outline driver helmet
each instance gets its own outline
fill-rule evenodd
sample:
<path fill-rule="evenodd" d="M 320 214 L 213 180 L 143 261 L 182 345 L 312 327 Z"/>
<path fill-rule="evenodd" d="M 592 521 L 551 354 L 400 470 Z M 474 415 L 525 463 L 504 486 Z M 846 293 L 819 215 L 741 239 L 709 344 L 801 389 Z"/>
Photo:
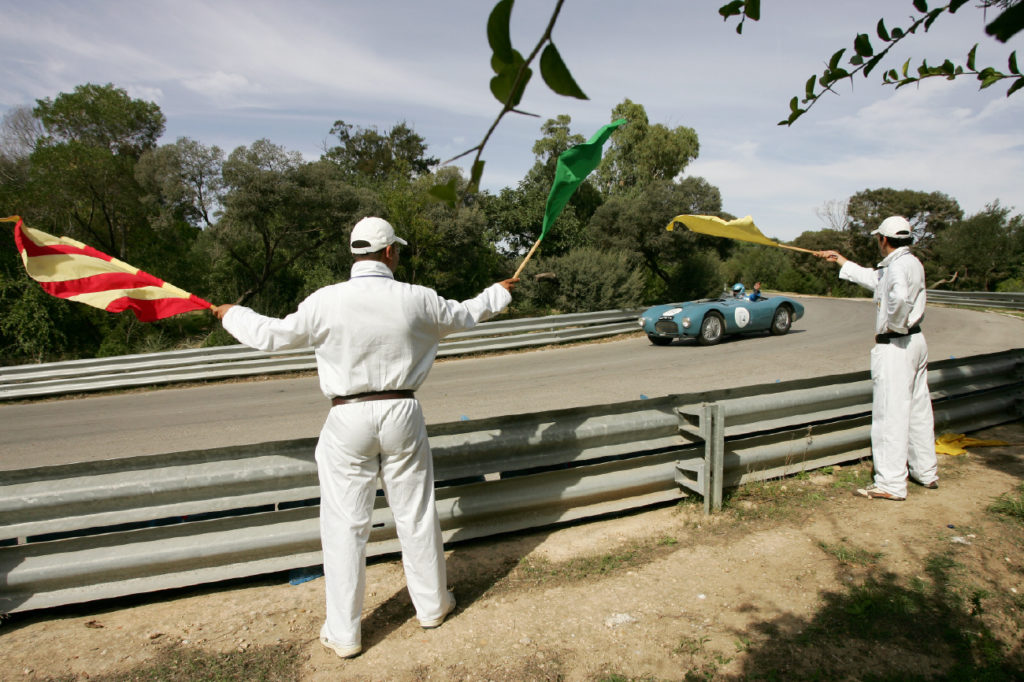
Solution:
<path fill-rule="evenodd" d="M 734 297 L 743 297 L 745 290 L 745 286 L 741 283 L 737 283 L 733 285 L 732 290 Z"/>

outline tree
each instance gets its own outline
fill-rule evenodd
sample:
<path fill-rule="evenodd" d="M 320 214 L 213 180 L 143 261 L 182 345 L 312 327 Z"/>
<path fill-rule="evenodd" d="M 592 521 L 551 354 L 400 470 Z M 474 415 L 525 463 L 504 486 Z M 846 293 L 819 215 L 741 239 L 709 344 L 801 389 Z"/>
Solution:
<path fill-rule="evenodd" d="M 540 235 L 547 200 L 555 175 L 558 157 L 569 148 L 587 141 L 583 135 L 570 133 L 571 118 L 567 115 L 560 115 L 554 119 L 547 120 L 541 127 L 543 136 L 534 143 L 533 150 L 536 159 L 533 166 L 515 188 L 503 188 L 496 197 L 487 196 L 482 204 L 503 251 L 510 256 L 521 257 L 532 245 Z M 587 178 L 572 196 L 543 242 L 540 250 L 547 256 L 561 255 L 586 243 L 585 230 L 586 223 L 603 200 L 601 194 Z"/>
<path fill-rule="evenodd" d="M 86 84 L 76 87 L 73 93 L 62 93 L 55 99 L 46 98 L 38 101 L 34 112 L 51 138 L 50 143 L 77 143 L 89 147 L 108 149 L 112 154 L 139 157 L 143 152 L 156 146 L 165 126 L 165 118 L 156 104 L 130 98 L 127 92 L 110 84 L 104 86 Z"/>
<path fill-rule="evenodd" d="M 383 205 L 381 215 L 390 221 L 409 245 L 400 248 L 401 255 L 396 276 L 401 280 L 434 288 L 443 296 L 456 299 L 470 298 L 501 276 L 503 263 L 494 246 L 485 212 L 478 206 L 450 206 L 433 199 L 429 191 L 435 183 L 441 182 L 465 189 L 466 182 L 457 168 L 443 168 L 435 175 L 426 175 L 411 182 L 380 190 L 378 195 Z"/>
<path fill-rule="evenodd" d="M 850 197 L 848 204 L 849 225 L 845 249 L 851 259 L 864 264 L 878 259 L 877 248 L 869 234 L 887 217 L 895 215 L 904 216 L 911 223 L 916 249 L 923 260 L 927 260 L 933 242 L 936 236 L 963 217 L 963 212 L 956 200 L 940 192 L 925 193 L 921 191 L 882 188 L 871 190 L 864 190 Z"/>
<path fill-rule="evenodd" d="M 1011 278 L 1019 268 L 1024 254 L 1014 242 L 1015 233 L 1019 232 L 1024 224 L 1024 216 L 1018 215 L 1011 217 L 1009 208 L 1001 206 L 997 201 L 986 206 L 984 210 L 950 226 L 937 237 L 934 250 L 936 263 L 929 263 L 929 270 L 943 276 L 957 272 L 956 289 L 991 291 L 1002 281 Z"/>
<path fill-rule="evenodd" d="M 683 230 L 668 231 L 664 228 L 672 216 L 684 213 L 727 216 L 721 212 L 721 198 L 719 190 L 702 178 L 688 177 L 678 183 L 665 181 L 649 185 L 645 192 L 613 195 L 596 211 L 587 228 L 590 243 L 602 250 L 629 254 L 647 273 L 644 300 L 684 300 L 706 295 L 718 286 L 718 260 L 733 248 L 733 242 Z"/>
<path fill-rule="evenodd" d="M 76 87 L 74 93 L 61 93 L 56 99 L 39 99 L 33 113 L 44 126 L 45 136 L 39 139 L 29 158 L 30 173 L 21 210 L 24 215 L 32 215 L 34 223 L 42 229 L 67 234 L 140 267 L 158 262 L 149 239 L 151 234 L 144 218 L 145 212 L 140 202 L 141 190 L 135 178 L 135 166 L 142 153 L 154 147 L 164 128 L 165 118 L 156 104 L 132 99 L 122 90 L 111 85 L 101 86 L 89 84 Z"/>
<path fill-rule="evenodd" d="M 391 179 L 409 180 L 429 172 L 430 168 L 438 164 L 438 159 L 426 156 L 427 146 L 424 139 L 403 122 L 398 123 L 386 133 L 380 133 L 376 127 L 362 128 L 337 120 L 329 133 L 337 137 L 340 144 L 325 151 L 324 158 L 335 163 L 343 170 L 350 181 L 361 181 L 376 184 Z"/>
<path fill-rule="evenodd" d="M 224 159 L 224 152 L 218 146 L 208 147 L 186 137 L 180 137 L 175 143 L 161 146 L 145 153 L 140 159 L 136 171 L 136 177 L 146 192 L 145 202 L 163 216 L 162 220 L 166 221 L 169 214 L 197 228 L 210 228 L 223 203 L 224 184 L 222 170 Z"/>
<path fill-rule="evenodd" d="M 304 265 L 322 258 L 341 267 L 351 262 L 349 257 L 340 263 L 337 257 L 346 258 L 348 230 L 364 207 L 371 203 L 365 190 L 360 190 L 347 183 L 337 165 L 326 161 L 304 163 L 299 152 L 291 152 L 263 138 L 248 147 L 242 146 L 233 151 L 223 165 L 225 189 L 223 216 L 208 232 L 215 245 L 212 249 L 217 266 L 212 285 L 224 295 L 237 296 L 238 302 L 248 302 L 259 296 L 259 306 L 272 314 L 290 312 L 301 296 L 310 293 L 312 284 Z M 334 272 L 331 281 L 336 281 L 343 273 Z"/>
<path fill-rule="evenodd" d="M 629 122 L 613 133 L 601 162 L 595 173 L 598 187 L 607 194 L 636 191 L 643 189 L 647 184 L 673 180 L 699 155 L 699 144 L 696 132 L 691 128 L 681 126 L 671 129 L 661 124 L 650 124 L 644 106 L 626 99 L 612 110 L 611 120 L 624 118 Z"/>

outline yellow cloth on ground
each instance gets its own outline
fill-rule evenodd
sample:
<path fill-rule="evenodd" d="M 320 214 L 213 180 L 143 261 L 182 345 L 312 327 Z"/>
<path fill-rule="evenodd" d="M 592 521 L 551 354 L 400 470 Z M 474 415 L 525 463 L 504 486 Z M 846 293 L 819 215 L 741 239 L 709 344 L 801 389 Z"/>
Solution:
<path fill-rule="evenodd" d="M 969 437 L 963 434 L 957 434 L 947 433 L 939 436 L 936 440 L 936 453 L 957 456 L 966 454 L 967 450 L 964 448 L 971 447 L 1002 446 L 1009 445 L 1009 442 L 998 440 L 986 440 Z"/>

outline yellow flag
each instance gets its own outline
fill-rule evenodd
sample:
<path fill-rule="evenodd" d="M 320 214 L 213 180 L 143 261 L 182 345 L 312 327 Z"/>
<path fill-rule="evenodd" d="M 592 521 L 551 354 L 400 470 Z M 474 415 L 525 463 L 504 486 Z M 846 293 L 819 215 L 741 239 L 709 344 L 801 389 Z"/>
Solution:
<path fill-rule="evenodd" d="M 751 215 L 727 222 L 718 217 L 698 215 L 677 215 L 667 226 L 667 230 L 672 231 L 677 223 L 680 223 L 693 232 L 771 246 L 783 246 L 765 237 L 754 224 Z"/>

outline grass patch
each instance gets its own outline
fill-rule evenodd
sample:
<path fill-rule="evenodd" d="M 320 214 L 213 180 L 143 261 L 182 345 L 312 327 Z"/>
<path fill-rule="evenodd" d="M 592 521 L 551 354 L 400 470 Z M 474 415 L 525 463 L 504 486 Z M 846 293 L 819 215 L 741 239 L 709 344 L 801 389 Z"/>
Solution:
<path fill-rule="evenodd" d="M 987 508 L 989 512 L 1002 516 L 1020 523 L 1024 523 L 1024 483 L 1021 483 L 1014 491 L 1002 494 Z"/>
<path fill-rule="evenodd" d="M 834 544 L 830 544 L 823 541 L 818 541 L 818 546 L 828 554 L 834 557 L 840 564 L 845 565 L 870 566 L 876 564 L 883 555 L 883 552 L 871 552 L 862 548 L 856 547 L 852 547 L 846 544 L 846 539 L 842 538 L 839 543 Z"/>
<path fill-rule="evenodd" d="M 176 645 L 164 648 L 152 661 L 129 671 L 88 677 L 95 682 L 191 682 L 198 680 L 225 682 L 231 681 L 276 682 L 297 682 L 300 678 L 300 663 L 298 646 L 292 642 L 279 645 L 254 648 L 244 651 L 221 653 L 181 647 Z M 78 677 L 56 678 L 60 682 L 70 682 Z"/>
<path fill-rule="evenodd" d="M 612 553 L 578 557 L 562 562 L 552 562 L 542 557 L 527 556 L 522 559 L 509 577 L 513 582 L 525 582 L 538 585 L 551 583 L 574 582 L 616 573 L 628 568 L 640 567 L 652 560 L 656 553 L 654 543 L 637 542 L 624 549 Z"/>

